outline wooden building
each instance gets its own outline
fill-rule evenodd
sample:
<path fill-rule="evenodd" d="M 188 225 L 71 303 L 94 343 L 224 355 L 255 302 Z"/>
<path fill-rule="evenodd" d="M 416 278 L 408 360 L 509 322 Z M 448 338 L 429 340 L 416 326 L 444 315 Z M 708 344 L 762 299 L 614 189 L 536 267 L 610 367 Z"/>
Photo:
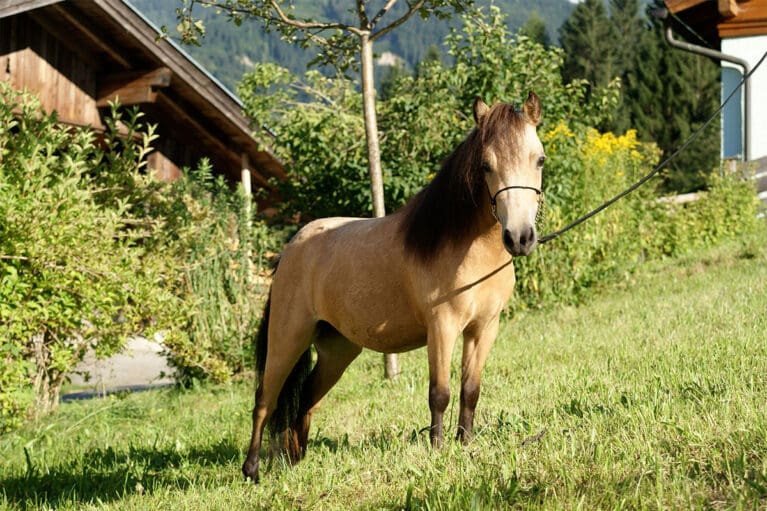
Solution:
<path fill-rule="evenodd" d="M 686 38 L 694 45 L 715 49 L 723 54 L 719 59 L 722 63 L 722 98 L 727 97 L 742 80 L 744 74 L 755 67 L 767 50 L 767 0 L 664 0 L 671 16 L 667 19 L 675 33 L 690 34 L 690 28 L 694 35 Z M 767 96 L 767 61 L 749 77 L 748 90 L 740 89 L 732 102 L 723 112 L 722 153 L 723 158 L 740 157 L 751 162 L 767 157 Z"/>
<path fill-rule="evenodd" d="M 262 209 L 277 200 L 277 194 L 270 184 L 270 178 L 284 179 L 285 174 L 280 162 L 259 143 L 242 112 L 240 101 L 169 39 L 157 39 L 158 29 L 124 0 L 0 0 L 0 79 L 38 94 L 46 112 L 57 111 L 60 121 L 75 126 L 90 126 L 96 130 L 104 130 L 103 116 L 109 112 L 108 103 L 118 97 L 122 105 L 139 105 L 147 122 L 157 125 L 160 138 L 154 144 L 155 150 L 148 156 L 148 163 L 162 179 L 171 180 L 178 176 L 183 166 L 194 166 L 203 155 L 210 158 L 216 172 L 221 173 L 232 183 L 242 181 L 247 191 L 253 186 L 263 188 L 268 192 L 259 200 Z"/>

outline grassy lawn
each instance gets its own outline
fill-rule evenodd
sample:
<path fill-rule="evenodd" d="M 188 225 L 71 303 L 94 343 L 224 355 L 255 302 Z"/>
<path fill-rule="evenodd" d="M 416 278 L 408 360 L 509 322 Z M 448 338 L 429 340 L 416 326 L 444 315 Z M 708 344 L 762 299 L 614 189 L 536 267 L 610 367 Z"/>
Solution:
<path fill-rule="evenodd" d="M 427 376 L 425 350 L 401 356 L 402 375 L 394 382 L 382 381 L 382 356 L 364 352 L 329 396 L 314 422 L 307 459 L 290 469 L 279 460 L 263 464 L 261 485 L 244 484 L 239 473 L 249 435 L 252 386 L 248 384 L 185 391 L 165 390 L 66 404 L 52 417 L 0 438 L 0 508 L 115 509 L 470 509 L 527 508 L 566 509 L 766 508 L 767 502 L 767 243 L 764 237 L 737 242 L 678 260 L 648 265 L 621 285 L 604 292 L 584 306 L 525 313 L 505 322 L 486 369 L 476 421 L 476 438 L 467 448 L 450 441 L 436 453 L 428 448 Z M 449 436 L 455 434 L 458 374 L 455 370 L 452 402 L 446 415 Z"/>

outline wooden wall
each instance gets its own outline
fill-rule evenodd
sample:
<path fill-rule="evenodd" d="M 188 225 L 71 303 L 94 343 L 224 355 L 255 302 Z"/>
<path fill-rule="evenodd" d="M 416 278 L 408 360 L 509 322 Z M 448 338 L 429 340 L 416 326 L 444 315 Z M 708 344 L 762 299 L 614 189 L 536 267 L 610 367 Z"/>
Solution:
<path fill-rule="evenodd" d="M 102 125 L 95 100 L 96 92 L 96 72 L 76 52 L 46 30 L 29 15 L 23 14 L 7 18 L 0 19 L 0 80 L 9 81 L 16 89 L 27 89 L 38 94 L 45 112 L 56 110 L 62 122 L 77 125 L 91 125 L 98 128 Z"/>
<path fill-rule="evenodd" d="M 102 67 L 96 59 L 85 50 L 80 51 L 55 34 L 51 26 L 45 26 L 33 15 L 27 13 L 0 19 L 0 80 L 10 82 L 16 89 L 33 91 L 40 99 L 42 107 L 48 113 L 57 111 L 60 122 L 75 126 L 90 126 L 98 130 L 105 128 L 100 115 L 107 110 L 101 112 L 97 106 L 98 79 L 110 72 Z M 156 150 L 148 156 L 148 165 L 156 170 L 161 179 L 172 180 L 178 177 L 182 166 L 190 166 L 194 163 L 191 157 L 170 134 L 170 126 L 165 126 L 163 136 L 156 144 Z M 144 122 L 172 124 L 172 120 L 163 118 L 158 112 L 151 112 Z"/>

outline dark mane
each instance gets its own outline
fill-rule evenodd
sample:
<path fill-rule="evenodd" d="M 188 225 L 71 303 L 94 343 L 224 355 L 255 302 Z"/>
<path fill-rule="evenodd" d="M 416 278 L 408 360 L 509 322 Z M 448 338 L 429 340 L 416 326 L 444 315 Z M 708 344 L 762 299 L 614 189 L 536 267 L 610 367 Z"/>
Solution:
<path fill-rule="evenodd" d="M 449 244 L 455 245 L 468 240 L 477 233 L 481 216 L 480 207 L 488 202 L 488 194 L 482 169 L 483 149 L 493 137 L 501 134 L 505 143 L 513 144 L 525 121 L 524 116 L 509 104 L 496 104 L 479 122 L 479 123 L 444 161 L 432 181 L 411 199 L 404 208 L 404 219 L 401 228 L 407 250 L 423 261 L 431 261 L 442 246 Z"/>

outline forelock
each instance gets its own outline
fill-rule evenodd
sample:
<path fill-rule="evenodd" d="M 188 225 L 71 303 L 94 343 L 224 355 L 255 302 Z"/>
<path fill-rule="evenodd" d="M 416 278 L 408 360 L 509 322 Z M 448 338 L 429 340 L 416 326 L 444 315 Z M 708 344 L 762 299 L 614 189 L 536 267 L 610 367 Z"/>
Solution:
<path fill-rule="evenodd" d="M 495 140 L 510 141 L 516 140 L 525 126 L 526 120 L 523 114 L 512 105 L 505 103 L 496 103 L 491 109 L 480 121 L 478 128 L 480 136 L 483 146 L 493 143 Z"/>

